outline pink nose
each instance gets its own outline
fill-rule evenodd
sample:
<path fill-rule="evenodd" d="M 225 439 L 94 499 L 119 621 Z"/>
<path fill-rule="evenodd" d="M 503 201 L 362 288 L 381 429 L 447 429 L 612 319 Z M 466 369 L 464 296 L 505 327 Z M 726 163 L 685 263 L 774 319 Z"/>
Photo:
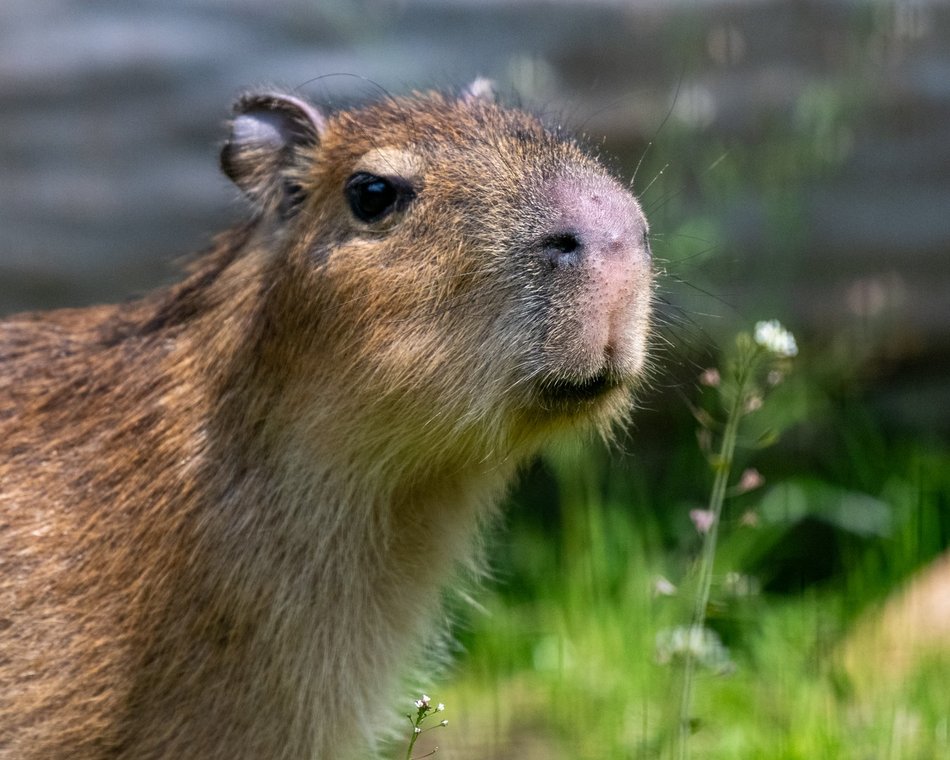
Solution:
<path fill-rule="evenodd" d="M 634 197 L 611 178 L 593 174 L 558 178 L 552 183 L 551 196 L 554 203 L 554 213 L 551 218 L 552 233 L 542 242 L 546 259 L 556 269 L 576 267 L 582 264 L 590 265 L 595 261 L 605 262 L 610 259 L 620 259 L 615 264 L 621 271 L 629 266 L 640 269 L 650 255 L 646 240 L 646 223 L 642 212 Z"/>
<path fill-rule="evenodd" d="M 551 280 L 574 293 L 570 323 L 574 325 L 573 343 L 585 358 L 581 363 L 589 371 L 600 371 L 605 360 L 625 373 L 637 371 L 642 363 L 652 280 L 646 220 L 635 198 L 617 182 L 599 173 L 591 172 L 555 178 L 550 185 L 549 233 L 542 241 L 542 260 L 548 264 Z"/>

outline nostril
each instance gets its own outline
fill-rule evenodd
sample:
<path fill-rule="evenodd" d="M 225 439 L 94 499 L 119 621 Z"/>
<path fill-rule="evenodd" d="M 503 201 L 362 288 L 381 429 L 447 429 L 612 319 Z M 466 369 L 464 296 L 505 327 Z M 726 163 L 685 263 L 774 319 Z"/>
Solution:
<path fill-rule="evenodd" d="M 541 248 L 546 259 L 553 268 L 563 268 L 577 266 L 580 262 L 581 258 L 582 244 L 576 235 L 572 233 L 564 233 L 548 236 L 541 241 Z"/>
<path fill-rule="evenodd" d="M 545 239 L 543 244 L 545 248 L 559 251 L 565 253 L 571 253 L 577 250 L 581 246 L 580 242 L 574 234 L 568 233 L 565 234 L 553 235 Z"/>

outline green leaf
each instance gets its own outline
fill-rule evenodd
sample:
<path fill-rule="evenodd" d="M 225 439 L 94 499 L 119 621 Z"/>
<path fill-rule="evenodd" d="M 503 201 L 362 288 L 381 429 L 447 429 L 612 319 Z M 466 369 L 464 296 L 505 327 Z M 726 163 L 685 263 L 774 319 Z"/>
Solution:
<path fill-rule="evenodd" d="M 839 488 L 818 480 L 801 478 L 790 480 L 775 486 L 766 493 L 760 505 L 760 516 L 763 522 L 774 524 L 793 524 L 809 517 L 823 521 L 835 527 L 853 534 L 864 536 L 889 536 L 893 526 L 893 511 L 891 505 L 868 494 Z"/>

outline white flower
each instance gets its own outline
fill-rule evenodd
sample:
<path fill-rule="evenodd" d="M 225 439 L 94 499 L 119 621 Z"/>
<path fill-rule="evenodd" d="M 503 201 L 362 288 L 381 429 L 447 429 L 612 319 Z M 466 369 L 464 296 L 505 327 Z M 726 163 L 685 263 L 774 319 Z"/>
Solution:
<path fill-rule="evenodd" d="M 762 397 L 756 394 L 751 394 L 746 400 L 743 408 L 746 413 L 752 413 L 762 408 L 764 402 Z"/>
<path fill-rule="evenodd" d="M 674 661 L 683 659 L 687 654 L 701 665 L 719 673 L 730 673 L 734 668 L 728 649 L 723 645 L 718 635 L 711 629 L 701 626 L 679 627 L 658 631 L 656 638 L 656 659 L 661 664 L 668 664 Z"/>
<path fill-rule="evenodd" d="M 415 700 L 414 703 L 415 707 L 419 709 L 428 710 L 430 706 L 430 697 L 424 694 L 423 694 L 419 700 Z"/>
<path fill-rule="evenodd" d="M 659 575 L 654 578 L 652 588 L 653 596 L 674 596 L 677 592 L 677 587 L 668 579 L 661 575 Z"/>
<path fill-rule="evenodd" d="M 778 356 L 788 358 L 796 356 L 798 352 L 797 344 L 792 333 L 783 327 L 779 321 L 774 319 L 767 321 L 760 321 L 755 325 L 754 338 L 755 342 Z"/>
<path fill-rule="evenodd" d="M 439 725 L 443 727 L 447 726 L 448 725 L 448 721 L 449 720 L 445 719 L 441 721 Z"/>
<path fill-rule="evenodd" d="M 442 703 L 438 703 L 437 707 L 436 708 L 436 712 L 441 712 L 445 710 L 445 705 Z"/>

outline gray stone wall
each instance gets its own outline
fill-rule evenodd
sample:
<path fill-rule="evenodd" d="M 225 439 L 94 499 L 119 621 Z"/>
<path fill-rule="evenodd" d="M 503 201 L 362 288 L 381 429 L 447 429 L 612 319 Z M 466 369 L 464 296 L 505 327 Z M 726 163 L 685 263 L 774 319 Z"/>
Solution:
<path fill-rule="evenodd" d="M 475 0 L 342 2 L 187 0 L 6 0 L 0 7 L 0 313 L 126 297 L 174 277 L 174 260 L 199 248 L 243 211 L 235 192 L 216 169 L 217 146 L 232 97 L 246 86 L 270 83 L 296 87 L 331 106 L 415 87 L 459 85 L 478 75 L 495 78 L 504 92 L 589 135 L 621 174 L 631 178 L 642 158 L 635 185 L 650 209 L 658 258 L 668 259 L 668 290 L 681 278 L 691 285 L 674 296 L 689 313 L 737 312 L 750 320 L 777 313 L 799 329 L 829 335 L 854 323 L 886 316 L 892 350 L 925 357 L 946 356 L 950 333 L 950 8 L 944 3 L 903 0 L 870 4 L 837 0 L 734 2 L 479 2 Z"/>

